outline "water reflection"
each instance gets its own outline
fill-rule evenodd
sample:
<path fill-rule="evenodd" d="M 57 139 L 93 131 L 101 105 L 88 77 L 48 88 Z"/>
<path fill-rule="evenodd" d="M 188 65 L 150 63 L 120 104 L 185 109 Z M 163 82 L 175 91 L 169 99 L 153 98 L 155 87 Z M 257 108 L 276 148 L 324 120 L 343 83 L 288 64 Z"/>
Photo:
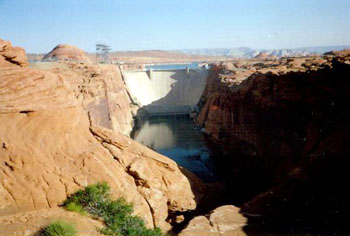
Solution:
<path fill-rule="evenodd" d="M 207 147 L 205 138 L 199 127 L 194 124 L 188 117 L 168 117 L 164 118 L 153 118 L 144 122 L 140 127 L 135 127 L 131 135 L 133 139 L 155 150 L 160 153 L 169 157 L 175 161 L 180 165 L 188 169 L 203 179 L 208 181 L 216 179 L 210 157 L 210 151 Z"/>

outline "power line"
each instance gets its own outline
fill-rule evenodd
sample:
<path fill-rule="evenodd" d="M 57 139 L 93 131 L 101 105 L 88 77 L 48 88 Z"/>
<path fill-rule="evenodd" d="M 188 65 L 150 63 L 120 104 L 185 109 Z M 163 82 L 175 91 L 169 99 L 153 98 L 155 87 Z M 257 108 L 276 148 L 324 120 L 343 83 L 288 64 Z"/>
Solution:
<path fill-rule="evenodd" d="M 109 52 L 111 51 L 111 47 L 109 45 L 101 43 L 96 43 L 96 63 L 103 63 L 105 64 L 109 62 Z"/>

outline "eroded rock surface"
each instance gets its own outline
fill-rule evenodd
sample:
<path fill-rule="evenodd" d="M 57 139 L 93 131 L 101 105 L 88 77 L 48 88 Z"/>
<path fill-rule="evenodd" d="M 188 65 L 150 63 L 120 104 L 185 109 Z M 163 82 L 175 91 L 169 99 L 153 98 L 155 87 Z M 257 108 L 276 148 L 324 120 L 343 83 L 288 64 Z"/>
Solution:
<path fill-rule="evenodd" d="M 0 62 L 0 66 L 12 66 L 13 64 L 21 66 L 25 66 L 28 65 L 27 58 L 24 49 L 17 47 L 12 47 L 12 44 L 8 41 L 7 41 L 0 39 L 0 58 L 1 56 Z"/>
<path fill-rule="evenodd" d="M 42 63 L 35 66 L 42 70 L 56 74 L 70 87 L 76 97 L 82 100 L 82 106 L 88 113 L 92 124 L 100 126 L 117 131 L 121 132 L 128 135 L 132 129 L 133 115 L 136 112 L 137 106 L 133 105 L 130 99 L 120 72 L 119 68 L 113 65 L 101 65 L 85 64 L 74 62 L 63 62 L 58 63 Z"/>
<path fill-rule="evenodd" d="M 196 208 L 195 194 L 190 182 L 183 174 L 175 162 L 135 142 L 125 135 L 130 127 L 131 113 L 129 101 L 117 68 L 106 66 L 102 67 L 77 63 L 64 63 L 50 64 L 42 71 L 8 61 L 3 55 L 12 50 L 10 46 L 6 46 L 4 51 L 0 53 L 0 185 L 0 216 L 5 217 L 12 214 L 43 209 L 54 209 L 65 200 L 67 196 L 88 185 L 101 181 L 107 181 L 110 185 L 114 197 L 122 196 L 134 204 L 135 213 L 144 218 L 150 227 L 157 226 L 166 231 L 171 227 L 166 221 L 169 212 L 185 211 Z"/>
<path fill-rule="evenodd" d="M 243 231 L 243 227 L 247 225 L 247 219 L 240 213 L 240 209 L 232 205 L 227 205 L 216 208 L 209 215 L 205 216 L 198 216 L 192 219 L 182 232 L 178 236 L 199 236 L 197 235 L 206 236 L 242 236 L 247 234 Z"/>
<path fill-rule="evenodd" d="M 56 220 L 60 220 L 66 222 L 74 224 L 78 232 L 77 236 L 102 236 L 98 230 L 99 229 L 105 227 L 100 221 L 91 219 L 90 217 L 79 215 L 81 214 L 66 211 L 60 208 L 53 208 L 51 209 L 44 209 L 35 211 L 23 212 L 15 214 L 0 216 L 0 235 L 7 236 L 11 235 L 16 235 L 27 236 L 34 235 L 36 236 L 41 235 L 40 230 Z"/>

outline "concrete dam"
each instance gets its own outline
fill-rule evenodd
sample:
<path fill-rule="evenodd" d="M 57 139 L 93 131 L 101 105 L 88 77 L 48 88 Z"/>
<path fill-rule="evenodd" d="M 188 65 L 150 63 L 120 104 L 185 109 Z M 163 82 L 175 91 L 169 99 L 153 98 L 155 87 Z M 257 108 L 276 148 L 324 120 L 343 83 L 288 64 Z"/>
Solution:
<path fill-rule="evenodd" d="M 205 87 L 208 74 L 208 69 L 204 68 L 191 69 L 187 68 L 186 69 L 166 70 L 152 70 L 152 69 L 145 71 L 125 71 L 123 73 L 126 85 L 134 102 L 147 111 L 151 116 L 156 115 L 167 115 L 188 114 L 197 111 L 198 109 L 197 105 Z"/>

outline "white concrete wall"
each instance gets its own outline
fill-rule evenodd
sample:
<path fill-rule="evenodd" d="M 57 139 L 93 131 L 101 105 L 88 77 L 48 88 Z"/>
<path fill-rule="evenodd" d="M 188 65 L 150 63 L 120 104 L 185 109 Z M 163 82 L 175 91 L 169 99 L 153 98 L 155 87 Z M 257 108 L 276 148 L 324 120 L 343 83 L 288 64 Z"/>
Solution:
<path fill-rule="evenodd" d="M 188 74 L 186 70 L 183 70 L 153 71 L 151 76 L 149 71 L 129 72 L 124 72 L 125 81 L 128 88 L 134 101 L 138 102 L 140 106 L 161 106 L 165 107 L 188 106 L 193 106 L 197 105 L 205 87 L 208 70 L 204 69 L 191 69 Z"/>

